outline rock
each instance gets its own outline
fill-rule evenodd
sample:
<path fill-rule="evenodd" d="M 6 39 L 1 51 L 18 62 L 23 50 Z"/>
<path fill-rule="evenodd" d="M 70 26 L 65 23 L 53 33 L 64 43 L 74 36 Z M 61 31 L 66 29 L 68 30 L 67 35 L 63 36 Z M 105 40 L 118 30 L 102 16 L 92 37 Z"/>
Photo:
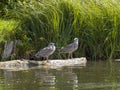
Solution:
<path fill-rule="evenodd" d="M 14 60 L 10 61 L 0 62 L 0 69 L 14 69 L 21 70 L 22 69 L 23 70 L 36 67 L 43 68 L 49 68 L 53 69 L 60 68 L 64 66 L 73 66 L 77 65 L 82 66 L 86 66 L 87 60 L 85 57 L 80 57 L 82 58 L 77 58 L 62 60 L 63 59 L 59 60 L 61 59 L 56 60 L 58 59 L 54 60 L 49 60 L 49 62 L 45 61 L 38 61 L 24 60 Z"/>
<path fill-rule="evenodd" d="M 2 59 L 6 59 L 9 58 L 12 52 L 14 44 L 14 41 L 7 41 L 6 43 L 5 41 L 4 50 L 2 55 Z"/>
<path fill-rule="evenodd" d="M 114 61 L 120 61 L 120 59 L 114 59 Z"/>
<path fill-rule="evenodd" d="M 16 41 L 6 41 L 4 47 L 4 49 L 2 55 L 2 59 L 5 60 L 10 59 L 8 58 L 12 55 L 11 54 L 16 52 L 16 45 L 21 41 L 17 40 L 14 40 Z"/>
<path fill-rule="evenodd" d="M 82 57 L 83 58 L 77 58 L 64 60 L 50 60 L 47 64 L 49 68 L 57 68 L 65 66 L 73 66 L 77 65 L 82 66 L 86 66 L 87 61 L 86 58 Z"/>

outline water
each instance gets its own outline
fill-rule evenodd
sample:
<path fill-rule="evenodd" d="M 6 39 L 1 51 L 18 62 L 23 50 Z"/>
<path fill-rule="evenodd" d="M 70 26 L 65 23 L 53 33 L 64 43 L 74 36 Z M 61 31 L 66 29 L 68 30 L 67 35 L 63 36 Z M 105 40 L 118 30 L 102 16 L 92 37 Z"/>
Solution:
<path fill-rule="evenodd" d="M 120 90 L 120 62 L 112 62 L 112 63 L 105 61 L 101 61 L 97 62 L 93 61 L 91 62 L 89 61 L 85 67 L 76 66 L 74 67 L 65 67 L 60 69 L 54 70 L 56 69 L 45 69 L 39 68 L 26 70 L 18 71 L 4 70 L 0 70 L 0 90 Z"/>

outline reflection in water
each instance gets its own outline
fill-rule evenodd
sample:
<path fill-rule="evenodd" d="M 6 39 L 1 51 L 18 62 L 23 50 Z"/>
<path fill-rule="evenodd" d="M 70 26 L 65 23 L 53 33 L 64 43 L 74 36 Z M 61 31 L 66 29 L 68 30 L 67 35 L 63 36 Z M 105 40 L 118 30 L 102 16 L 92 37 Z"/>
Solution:
<path fill-rule="evenodd" d="M 65 69 L 65 71 L 59 71 L 41 69 L 37 69 L 26 71 L 13 71 L 3 70 L 4 74 L 3 77 L 4 75 L 4 84 L 6 89 L 4 90 L 37 90 L 37 89 L 41 90 L 56 89 L 60 86 L 58 86 L 60 82 L 61 81 L 62 81 L 61 86 L 61 88 L 63 88 L 66 90 L 73 90 L 70 88 L 77 88 L 78 86 L 78 79 L 76 74 L 74 73 L 73 72 L 71 68 L 67 68 L 69 69 Z M 62 90 L 64 89 L 60 89 Z"/>
<path fill-rule="evenodd" d="M 41 71 L 36 70 L 35 73 L 35 77 L 39 78 L 40 80 L 40 87 L 39 88 L 43 90 L 49 88 L 55 88 L 56 80 L 56 76 L 55 76 L 51 73 L 49 73 L 49 70 Z"/>
<path fill-rule="evenodd" d="M 15 87 L 20 84 L 21 80 L 20 79 L 15 72 L 4 70 L 4 81 L 6 89 L 4 90 L 12 90 L 13 89 L 14 90 Z"/>
<path fill-rule="evenodd" d="M 68 68 L 68 70 L 63 73 L 63 77 L 65 80 L 65 84 L 64 82 L 65 86 L 63 87 L 76 88 L 78 87 L 78 80 L 77 76 L 72 70 L 72 68 Z"/>
<path fill-rule="evenodd" d="M 0 71 L 0 90 L 4 90 L 5 88 L 4 81 L 4 77 L 2 73 L 4 72 L 2 71 Z"/>
<path fill-rule="evenodd" d="M 45 90 L 49 88 L 55 88 L 55 83 L 56 83 L 55 81 L 56 79 L 54 75 L 47 70 L 38 70 L 22 71 L 15 72 L 13 71 L 8 71 L 4 70 L 4 82 L 6 89 L 7 90 L 37 90 L 39 88 L 41 90 Z"/>
<path fill-rule="evenodd" d="M 0 70 L 0 90 L 120 90 L 120 63 L 116 63 L 114 62 L 110 67 L 110 64 L 106 62 L 88 62 L 86 67 L 82 68 L 78 67 L 79 66 L 73 67 L 65 67 L 61 69 L 57 70 L 53 69 L 44 69 L 40 68 L 32 69 L 21 71 L 16 71 Z"/>
<path fill-rule="evenodd" d="M 58 89 L 59 87 L 59 90 L 79 90 L 77 89 L 78 87 L 78 77 L 76 73 L 73 73 L 75 72 L 71 69 L 73 68 L 64 68 L 64 70 L 56 72 L 56 81 L 57 79 L 56 84 Z"/>
<path fill-rule="evenodd" d="M 48 74 L 46 75 L 45 75 L 41 77 L 43 82 L 43 86 L 47 87 L 51 87 L 54 88 L 55 84 L 55 78 L 56 80 L 55 76 Z"/>

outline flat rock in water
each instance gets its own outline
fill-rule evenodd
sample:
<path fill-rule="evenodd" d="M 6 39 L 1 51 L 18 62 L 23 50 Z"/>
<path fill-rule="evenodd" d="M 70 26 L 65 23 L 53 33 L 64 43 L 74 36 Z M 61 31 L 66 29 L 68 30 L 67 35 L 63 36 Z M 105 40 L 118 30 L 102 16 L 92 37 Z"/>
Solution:
<path fill-rule="evenodd" d="M 52 60 L 47 61 L 49 62 L 45 61 L 38 61 L 24 60 L 14 60 L 10 61 L 0 62 L 0 69 L 15 69 L 22 70 L 36 67 L 49 68 L 53 69 L 60 68 L 64 66 L 73 66 L 77 65 L 82 66 L 86 66 L 87 60 L 85 57 L 81 57 L 81 58 L 66 59 L 64 60 L 60 59 Z"/>
<path fill-rule="evenodd" d="M 120 59 L 116 59 L 113 61 L 120 61 Z"/>

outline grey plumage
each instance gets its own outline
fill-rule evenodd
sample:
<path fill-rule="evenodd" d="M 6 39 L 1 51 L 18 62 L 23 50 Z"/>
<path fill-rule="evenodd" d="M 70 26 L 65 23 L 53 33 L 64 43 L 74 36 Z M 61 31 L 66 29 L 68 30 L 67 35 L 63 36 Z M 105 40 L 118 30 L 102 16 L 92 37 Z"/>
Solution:
<path fill-rule="evenodd" d="M 59 52 L 60 53 L 68 53 L 68 58 L 72 58 L 72 53 L 78 49 L 78 38 L 74 38 L 74 42 L 66 46 L 61 48 Z"/>
<path fill-rule="evenodd" d="M 54 44 L 55 43 L 49 43 L 49 45 L 41 50 L 35 54 L 36 59 L 37 58 L 44 57 L 48 60 L 48 57 L 53 54 L 56 48 Z"/>

